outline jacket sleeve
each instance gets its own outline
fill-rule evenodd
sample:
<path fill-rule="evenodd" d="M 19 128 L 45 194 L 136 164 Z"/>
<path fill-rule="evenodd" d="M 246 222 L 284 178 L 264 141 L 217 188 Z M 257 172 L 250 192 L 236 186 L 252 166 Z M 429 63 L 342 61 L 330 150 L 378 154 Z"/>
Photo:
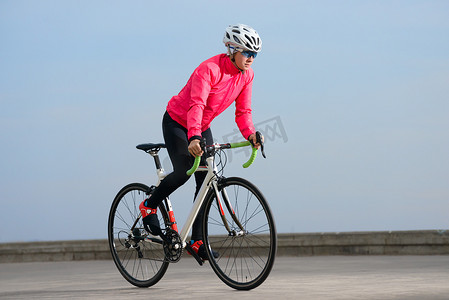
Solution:
<path fill-rule="evenodd" d="M 252 89 L 252 83 L 254 75 L 255 74 L 251 74 L 249 82 L 245 84 L 241 92 L 237 98 L 235 102 L 236 109 L 235 114 L 235 120 L 240 131 L 245 139 L 248 139 L 251 134 L 255 133 L 255 130 L 252 119 L 251 99 Z"/>
<path fill-rule="evenodd" d="M 189 141 L 192 137 L 200 137 L 202 132 L 202 126 L 203 112 L 206 105 L 209 94 L 211 89 L 213 76 L 212 71 L 208 66 L 201 64 L 193 73 L 191 79 L 191 88 L 189 104 L 189 108 L 187 112 L 187 123 L 188 137 Z"/>

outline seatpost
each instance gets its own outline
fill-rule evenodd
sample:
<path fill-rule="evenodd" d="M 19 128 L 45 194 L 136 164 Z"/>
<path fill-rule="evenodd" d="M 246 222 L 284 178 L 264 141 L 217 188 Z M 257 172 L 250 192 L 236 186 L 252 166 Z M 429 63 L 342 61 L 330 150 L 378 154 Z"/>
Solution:
<path fill-rule="evenodd" d="M 159 149 L 155 150 L 157 151 L 150 151 L 149 153 L 154 159 L 156 167 L 158 170 L 162 169 L 162 167 L 158 154 Z"/>

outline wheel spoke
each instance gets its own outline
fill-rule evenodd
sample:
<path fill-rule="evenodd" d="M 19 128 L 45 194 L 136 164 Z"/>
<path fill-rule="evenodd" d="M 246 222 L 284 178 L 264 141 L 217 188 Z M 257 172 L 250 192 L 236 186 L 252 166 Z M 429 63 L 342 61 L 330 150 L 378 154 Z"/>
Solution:
<path fill-rule="evenodd" d="M 147 287 L 156 283 L 161 279 L 168 267 L 168 263 L 164 259 L 163 248 L 161 244 L 144 240 L 147 234 L 143 228 L 142 220 L 138 221 L 131 233 L 131 227 L 140 216 L 138 205 L 146 198 L 148 187 L 141 184 L 132 184 L 123 188 L 116 197 L 112 205 L 109 218 L 108 231 L 109 244 L 111 248 L 112 255 L 117 267 L 124 278 L 134 285 L 142 287 Z M 163 224 L 168 218 L 164 207 L 160 207 L 158 211 L 159 217 Z"/>
<path fill-rule="evenodd" d="M 242 232 L 231 217 L 229 212 L 225 209 L 226 218 L 232 232 L 227 234 L 216 203 L 215 194 L 211 194 L 206 200 L 206 210 L 203 224 L 204 232 L 204 239 L 207 245 L 206 249 L 212 249 L 219 252 L 220 256 L 210 261 L 212 267 L 221 280 L 230 286 L 237 289 L 252 289 L 261 284 L 269 274 L 273 265 L 276 251 L 276 236 L 275 227 L 269 206 L 261 193 L 249 182 L 240 178 L 228 178 L 223 181 L 219 188 L 227 190 L 228 199 L 232 205 L 235 215 L 244 229 Z M 226 236 L 216 236 L 216 234 L 226 234 Z"/>

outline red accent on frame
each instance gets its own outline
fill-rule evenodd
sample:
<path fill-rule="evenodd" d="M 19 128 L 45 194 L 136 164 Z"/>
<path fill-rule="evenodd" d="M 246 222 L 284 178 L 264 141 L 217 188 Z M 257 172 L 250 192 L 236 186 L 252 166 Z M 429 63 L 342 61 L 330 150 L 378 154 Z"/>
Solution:
<path fill-rule="evenodd" d="M 169 211 L 168 213 L 169 217 L 169 221 L 174 224 L 171 225 L 171 226 L 173 230 L 176 230 L 174 231 L 178 232 L 178 230 L 175 218 L 174 213 L 173 211 Z"/>
<path fill-rule="evenodd" d="M 224 216 L 225 214 L 222 206 L 221 201 L 222 200 L 218 199 L 219 207 L 221 215 Z"/>

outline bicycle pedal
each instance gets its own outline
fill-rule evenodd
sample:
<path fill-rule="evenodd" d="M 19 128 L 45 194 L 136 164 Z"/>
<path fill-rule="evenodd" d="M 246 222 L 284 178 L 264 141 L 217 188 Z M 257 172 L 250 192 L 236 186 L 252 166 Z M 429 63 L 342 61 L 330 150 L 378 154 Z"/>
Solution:
<path fill-rule="evenodd" d="M 195 259 L 199 264 L 201 267 L 204 263 L 204 262 L 199 256 L 192 248 L 190 244 L 187 244 L 185 248 L 190 255 L 195 258 Z"/>

